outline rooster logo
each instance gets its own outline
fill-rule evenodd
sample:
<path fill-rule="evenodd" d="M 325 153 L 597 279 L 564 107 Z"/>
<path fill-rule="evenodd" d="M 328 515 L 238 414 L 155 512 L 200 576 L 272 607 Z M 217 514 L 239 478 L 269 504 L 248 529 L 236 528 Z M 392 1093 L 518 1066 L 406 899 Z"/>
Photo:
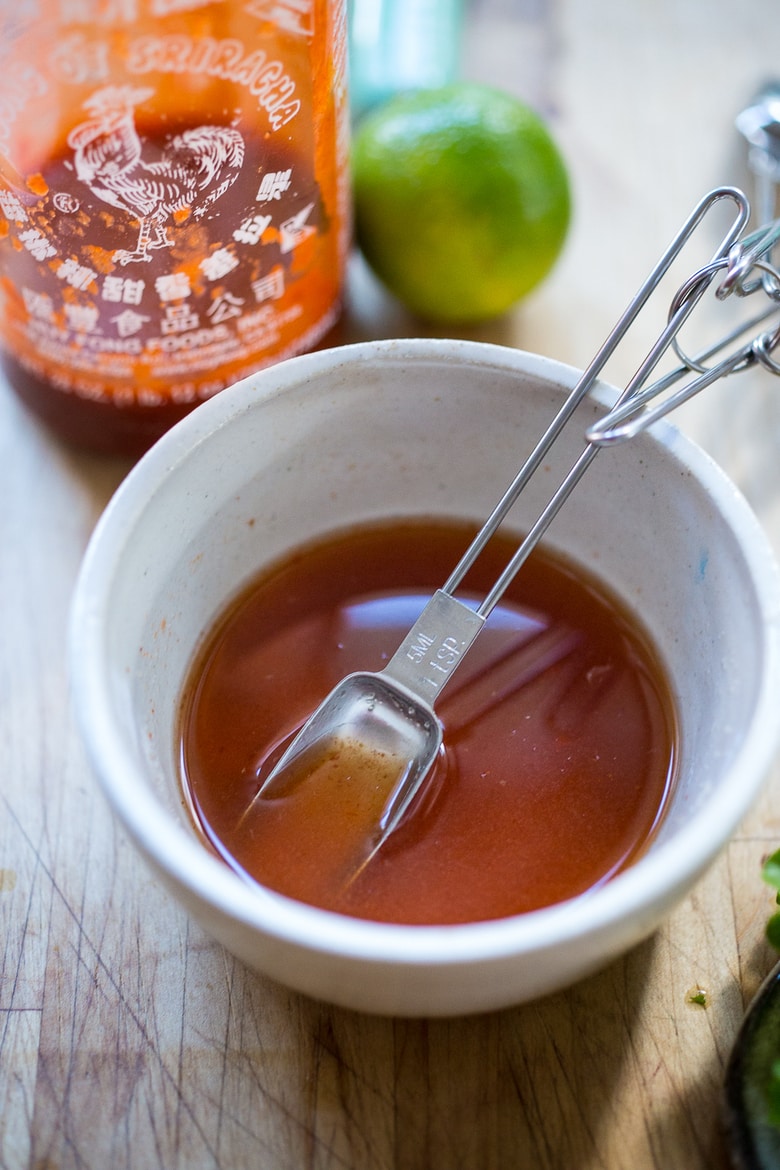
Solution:
<path fill-rule="evenodd" d="M 91 117 L 71 130 L 67 143 L 73 149 L 76 175 L 98 198 L 138 220 L 140 227 L 137 245 L 132 251 L 122 249 L 113 254 L 119 264 L 151 260 L 150 250 L 174 246 L 168 234 L 168 222 L 176 213 L 189 212 L 199 218 L 237 179 L 244 160 L 244 140 L 238 131 L 230 127 L 207 125 L 191 128 L 167 138 L 157 161 L 144 161 L 143 144 L 136 130 L 134 108 L 153 95 L 153 90 L 128 87 L 109 87 L 94 93 L 85 106 Z"/>

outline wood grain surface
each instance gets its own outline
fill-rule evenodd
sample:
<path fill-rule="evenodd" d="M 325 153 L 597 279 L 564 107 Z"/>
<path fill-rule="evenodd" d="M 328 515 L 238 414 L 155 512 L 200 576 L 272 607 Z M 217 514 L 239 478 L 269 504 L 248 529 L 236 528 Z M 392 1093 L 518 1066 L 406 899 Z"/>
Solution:
<path fill-rule="evenodd" d="M 598 975 L 541 1002 L 476 1018 L 412 1021 L 361 1016 L 304 999 L 250 972 L 201 932 L 152 880 L 108 812 L 87 764 L 72 719 L 65 662 L 67 616 L 75 577 L 91 528 L 128 466 L 74 454 L 48 437 L 0 384 L 0 1168 L 119 1170 L 234 1168 L 345 1170 L 719 1170 L 727 1165 L 717 1111 L 724 1067 L 744 1007 L 775 959 L 762 938 L 773 898 L 758 876 L 762 855 L 780 844 L 780 773 L 776 767 L 763 798 L 704 880 L 651 939 Z M 576 213 L 565 254 L 550 279 L 507 319 L 464 334 L 533 350 L 582 366 L 590 358 L 642 278 L 701 194 L 718 183 L 748 184 L 744 147 L 733 128 L 734 115 L 759 83 L 779 68 L 780 10 L 774 0 L 522 0 L 480 0 L 469 6 L 463 72 L 524 96 L 547 116 L 571 167 Z M 678 420 L 737 480 L 780 552 L 780 382 L 759 371 L 719 385 L 683 410 Z M 422 329 L 382 295 L 356 257 L 341 340 L 420 333 Z M 610 373 L 614 381 L 631 374 L 658 322 L 643 323 Z M 706 989 L 706 1009 L 688 1002 L 695 988 Z"/>

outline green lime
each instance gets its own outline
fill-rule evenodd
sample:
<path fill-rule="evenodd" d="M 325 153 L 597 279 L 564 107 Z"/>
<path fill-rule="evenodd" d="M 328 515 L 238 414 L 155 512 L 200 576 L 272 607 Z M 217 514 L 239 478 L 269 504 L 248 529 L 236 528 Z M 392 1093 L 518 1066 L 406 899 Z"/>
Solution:
<path fill-rule="evenodd" d="M 560 153 L 541 118 L 525 104 L 504 92 L 476 84 L 457 83 L 434 90 L 420 91 L 395 98 L 367 117 L 358 127 L 353 143 L 352 166 L 356 239 L 366 259 L 380 280 L 414 313 L 440 322 L 473 322 L 501 315 L 538 284 L 549 271 L 561 251 L 570 219 L 571 201 L 567 171 Z"/>

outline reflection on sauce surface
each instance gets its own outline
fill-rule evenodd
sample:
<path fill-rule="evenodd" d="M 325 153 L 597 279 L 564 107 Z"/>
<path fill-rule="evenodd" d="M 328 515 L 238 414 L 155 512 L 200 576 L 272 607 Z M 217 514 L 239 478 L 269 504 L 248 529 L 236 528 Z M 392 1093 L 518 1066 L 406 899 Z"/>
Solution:
<path fill-rule="evenodd" d="M 303 549 L 255 581 L 217 625 L 192 671 L 182 709 L 181 750 L 184 783 L 202 828 L 226 862 L 260 883 L 294 898 L 354 916 L 398 923 L 452 923 L 497 918 L 528 911 L 585 893 L 636 859 L 650 841 L 669 796 L 676 749 L 676 721 L 667 681 L 646 636 L 602 587 L 568 564 L 538 549 L 528 561 L 437 703 L 445 744 L 442 756 L 404 823 L 363 869 L 390 781 L 361 782 L 362 774 L 343 759 L 324 761 L 325 779 L 297 782 L 272 799 L 253 800 L 263 776 L 289 738 L 342 677 L 353 670 L 380 670 L 465 548 L 473 531 L 453 522 L 425 522 L 360 529 Z M 517 545 L 504 537 L 494 539 L 458 597 L 481 597 Z"/>

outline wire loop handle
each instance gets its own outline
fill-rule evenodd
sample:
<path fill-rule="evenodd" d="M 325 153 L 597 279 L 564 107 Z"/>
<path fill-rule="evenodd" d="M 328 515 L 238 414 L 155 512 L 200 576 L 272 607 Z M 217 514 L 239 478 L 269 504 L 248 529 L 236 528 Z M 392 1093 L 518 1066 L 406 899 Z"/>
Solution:
<path fill-rule="evenodd" d="M 654 355 L 659 344 L 664 350 L 666 338 L 682 365 L 643 389 L 646 374 L 651 371 L 647 361 L 620 397 L 616 406 L 588 429 L 586 437 L 589 442 L 602 446 L 631 438 L 718 379 L 758 363 L 772 373 L 780 375 L 780 364 L 771 355 L 780 343 L 780 326 L 757 333 L 741 346 L 713 365 L 708 362 L 745 334 L 749 334 L 780 310 L 780 271 L 771 261 L 771 251 L 780 240 L 780 218 L 742 236 L 742 231 L 749 217 L 750 209 L 746 196 L 737 188 L 723 187 L 707 194 L 678 234 L 672 248 L 677 255 L 708 210 L 719 200 L 728 198 L 734 201 L 738 210 L 731 229 L 711 261 L 697 270 L 680 286 L 671 302 L 667 326 L 649 356 Z M 732 295 L 744 298 L 762 290 L 770 302 L 758 315 L 734 328 L 718 342 L 698 355 L 685 353 L 679 338 L 679 330 L 685 318 L 720 273 L 722 277 L 715 289 L 715 297 L 722 302 Z M 658 397 L 671 386 L 692 373 L 697 375 L 662 401 Z"/>
<path fill-rule="evenodd" d="M 451 596 L 491 539 L 575 411 L 599 377 L 606 364 L 702 220 L 716 203 L 728 199 L 736 205 L 732 223 L 711 260 L 692 274 L 677 291 L 670 306 L 667 323 L 612 409 L 586 431 L 584 450 L 563 479 L 476 611 L 484 619 L 489 615 L 602 446 L 628 440 L 716 380 L 758 361 L 773 373 L 780 374 L 780 365 L 770 356 L 780 340 L 780 325 L 774 331 L 761 333 L 713 365 L 705 364 L 748 330 L 752 331 L 780 307 L 780 273 L 765 258 L 780 237 L 780 219 L 742 238 L 751 211 L 746 196 L 738 188 L 722 187 L 709 192 L 697 205 L 640 288 L 440 591 Z M 684 353 L 678 339 L 679 331 L 714 280 L 720 273 L 725 273 L 715 292 L 721 300 L 733 292 L 744 297 L 763 287 L 773 302 L 769 309 L 693 358 Z M 672 348 L 682 364 L 650 385 L 645 384 L 660 360 Z M 676 382 L 692 373 L 696 376 L 662 400 L 659 396 Z M 757 280 L 753 275 L 758 268 L 763 276 Z"/>

